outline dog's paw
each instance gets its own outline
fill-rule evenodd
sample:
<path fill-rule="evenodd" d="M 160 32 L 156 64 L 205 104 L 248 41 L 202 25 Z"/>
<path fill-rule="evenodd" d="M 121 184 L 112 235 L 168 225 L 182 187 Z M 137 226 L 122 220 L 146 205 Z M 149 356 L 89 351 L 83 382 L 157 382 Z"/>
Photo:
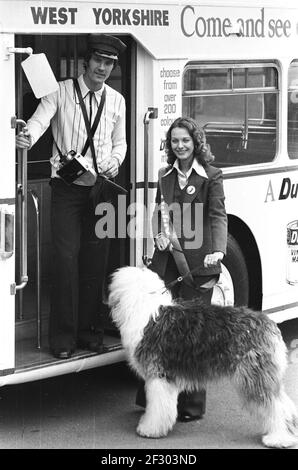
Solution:
<path fill-rule="evenodd" d="M 140 425 L 139 425 L 136 430 L 137 434 L 142 437 L 151 438 L 159 438 L 164 437 L 168 434 L 166 433 L 161 433 L 160 431 L 153 428 L 148 427 Z"/>
<path fill-rule="evenodd" d="M 159 438 L 164 437 L 168 434 L 169 430 L 169 429 L 164 426 L 160 423 L 148 420 L 146 417 L 144 420 L 142 416 L 136 430 L 137 434 L 143 437 L 150 438 Z"/>
<path fill-rule="evenodd" d="M 283 434 L 275 433 L 273 434 L 268 434 L 263 436 L 262 438 L 262 442 L 266 447 L 273 448 L 284 448 L 293 447 L 297 445 L 298 445 L 298 438 L 290 434 Z"/>

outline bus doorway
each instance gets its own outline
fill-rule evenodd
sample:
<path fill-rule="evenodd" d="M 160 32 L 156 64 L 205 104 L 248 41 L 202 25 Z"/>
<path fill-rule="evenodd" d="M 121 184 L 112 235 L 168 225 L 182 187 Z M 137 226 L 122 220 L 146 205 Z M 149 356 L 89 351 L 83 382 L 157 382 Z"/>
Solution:
<path fill-rule="evenodd" d="M 16 369 L 34 366 L 34 350 L 39 349 L 38 363 L 54 361 L 49 352 L 47 339 L 50 304 L 50 294 L 52 282 L 51 265 L 52 254 L 51 249 L 50 204 L 50 160 L 52 149 L 52 132 L 49 128 L 32 149 L 28 151 L 28 214 L 27 218 L 28 242 L 28 283 L 25 289 L 16 294 Z M 16 47 L 32 47 L 35 53 L 45 53 L 57 80 L 62 80 L 79 76 L 83 71 L 83 59 L 86 49 L 86 35 L 16 35 Z M 127 154 L 115 182 L 129 190 L 130 178 L 130 148 L 131 124 L 129 120 L 131 105 L 131 71 L 133 43 L 129 36 L 120 36 L 128 47 L 106 83 L 121 93 L 125 97 L 127 113 Z M 100 261 L 104 256 L 105 244 L 99 240 L 95 242 L 83 244 L 80 262 L 82 266 L 86 263 L 94 267 L 91 277 L 81 280 L 80 290 L 82 303 L 88 303 L 88 292 L 92 289 L 97 289 L 102 280 L 99 268 Z M 16 55 L 16 115 L 26 122 L 33 113 L 39 102 L 35 97 L 19 63 L 25 58 Z M 107 268 L 108 274 L 118 267 L 129 264 L 129 241 L 124 238 L 110 239 L 110 249 Z M 107 306 L 102 301 L 98 308 L 98 313 L 102 318 L 107 333 L 105 343 L 108 351 L 121 347 L 117 333 L 110 320 Z M 18 216 L 18 206 L 16 212 L 16 246 L 18 246 L 21 220 Z M 16 264 L 16 272 L 19 272 L 20 253 L 17 249 Z M 78 351 L 78 355 L 95 354 L 85 351 Z M 128 195 L 126 204 L 130 204 Z"/>

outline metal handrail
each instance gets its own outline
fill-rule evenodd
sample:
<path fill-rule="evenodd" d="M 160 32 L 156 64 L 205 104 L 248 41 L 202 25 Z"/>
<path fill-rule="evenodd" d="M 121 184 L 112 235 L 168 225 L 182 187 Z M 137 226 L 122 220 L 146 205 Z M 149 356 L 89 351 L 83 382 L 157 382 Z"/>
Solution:
<path fill-rule="evenodd" d="M 148 195 L 148 138 L 148 128 L 150 120 L 150 112 L 149 110 L 145 113 L 144 120 L 144 177 L 144 198 L 143 202 L 144 210 L 143 223 L 143 257 L 142 257 L 144 265 L 148 265 L 149 260 L 148 259 L 148 243 L 147 236 L 148 222 L 147 217 Z"/>
<path fill-rule="evenodd" d="M 28 189 L 31 195 L 34 203 L 36 215 L 36 259 L 36 320 L 37 342 L 37 348 L 40 349 L 41 347 L 41 331 L 42 327 L 41 318 L 41 235 L 40 212 L 40 203 L 39 198 L 33 189 Z"/>
<path fill-rule="evenodd" d="M 17 193 L 18 199 L 20 199 L 21 225 L 20 234 L 20 250 L 21 254 L 20 261 L 20 284 L 15 283 L 11 284 L 11 294 L 15 295 L 18 290 L 24 289 L 28 282 L 27 265 L 27 148 L 22 149 L 18 149 L 17 156 L 18 154 L 18 170 Z M 19 124 L 24 132 L 27 125 L 25 121 L 13 117 L 11 121 L 11 127 L 16 129 Z"/>
<path fill-rule="evenodd" d="M 144 199 L 143 203 L 144 207 L 143 228 L 143 254 L 142 259 L 144 264 L 148 266 L 151 262 L 148 256 L 148 191 L 149 187 L 148 174 L 149 145 L 149 125 L 150 119 L 156 119 L 158 114 L 157 108 L 148 108 L 145 114 L 143 122 L 144 124 Z"/>
<path fill-rule="evenodd" d="M 22 149 L 18 149 L 17 156 L 18 169 L 17 174 L 17 190 L 18 206 L 20 213 L 20 284 L 15 283 L 11 284 L 11 294 L 15 295 L 18 290 L 19 292 L 20 314 L 20 318 L 23 319 L 22 307 L 23 301 L 22 290 L 28 284 L 27 261 L 28 257 L 27 234 L 27 224 L 28 202 L 27 198 L 28 190 L 27 160 L 27 148 Z M 37 348 L 41 349 L 41 253 L 40 230 L 40 205 L 38 196 L 32 189 L 28 189 L 31 195 L 34 203 L 36 215 L 36 249 L 37 253 L 36 280 L 36 303 L 37 312 L 36 316 L 37 336 Z M 25 121 L 13 117 L 11 121 L 11 127 L 16 129 L 19 125 L 24 133 L 27 125 Z"/>

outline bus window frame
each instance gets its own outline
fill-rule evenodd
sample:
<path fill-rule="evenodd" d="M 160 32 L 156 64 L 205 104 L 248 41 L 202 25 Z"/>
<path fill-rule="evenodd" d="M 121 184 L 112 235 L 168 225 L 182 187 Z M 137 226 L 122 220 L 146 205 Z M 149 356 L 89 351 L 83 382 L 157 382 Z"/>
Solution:
<path fill-rule="evenodd" d="M 247 171 L 247 168 L 255 165 L 259 168 L 262 166 L 271 165 L 275 163 L 279 160 L 281 144 L 280 142 L 281 124 L 281 84 L 282 80 L 281 73 L 281 69 L 278 61 L 270 59 L 265 60 L 245 60 L 239 60 L 234 62 L 230 60 L 220 61 L 206 61 L 192 60 L 187 62 L 184 67 L 182 75 L 182 107 L 184 98 L 215 96 L 244 96 L 260 94 L 274 94 L 276 97 L 276 125 L 275 136 L 276 140 L 275 147 L 275 153 L 273 157 L 270 161 L 265 161 L 243 164 L 239 164 L 223 165 L 223 168 L 236 169 L 242 172 Z M 228 69 L 236 70 L 239 69 L 262 68 L 274 68 L 276 71 L 276 87 L 265 87 L 233 88 L 197 90 L 185 90 L 185 75 L 189 70 Z M 244 140 L 247 135 L 248 123 L 243 126 Z"/>
<path fill-rule="evenodd" d="M 298 94 L 298 74 L 297 77 L 297 85 L 290 85 L 289 79 L 290 71 L 292 64 L 295 63 L 297 64 L 297 70 L 298 68 L 298 58 L 293 58 L 289 64 L 287 78 L 287 152 L 289 160 L 294 163 L 296 162 L 297 164 L 298 156 L 298 150 L 297 150 L 296 156 L 291 156 L 291 154 L 289 150 L 289 144 L 290 138 L 289 140 L 290 135 L 289 128 L 289 97 L 290 93 L 296 92 L 297 96 Z M 298 100 L 297 103 L 298 105 Z"/>

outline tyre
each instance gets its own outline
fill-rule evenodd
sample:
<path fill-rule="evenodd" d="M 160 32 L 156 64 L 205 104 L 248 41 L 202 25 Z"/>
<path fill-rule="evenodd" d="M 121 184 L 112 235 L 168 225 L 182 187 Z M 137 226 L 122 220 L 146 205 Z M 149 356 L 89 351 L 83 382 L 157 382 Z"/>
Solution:
<path fill-rule="evenodd" d="M 233 305 L 237 306 L 244 305 L 248 305 L 249 299 L 249 277 L 246 262 L 242 251 L 238 243 L 232 235 L 228 234 L 227 249 L 227 254 L 222 263 L 222 272 L 218 282 L 214 288 L 212 299 L 212 304 L 225 305 Z"/>

